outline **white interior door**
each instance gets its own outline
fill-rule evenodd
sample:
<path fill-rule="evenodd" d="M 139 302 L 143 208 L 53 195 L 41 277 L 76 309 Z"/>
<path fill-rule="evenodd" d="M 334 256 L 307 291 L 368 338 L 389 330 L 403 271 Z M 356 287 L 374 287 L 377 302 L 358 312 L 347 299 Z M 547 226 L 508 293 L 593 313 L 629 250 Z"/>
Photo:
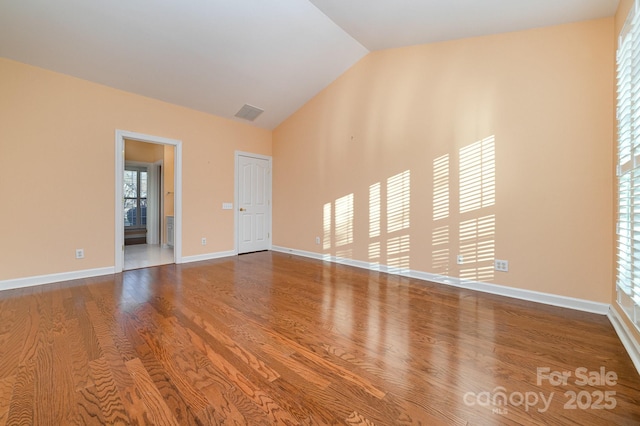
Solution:
<path fill-rule="evenodd" d="M 238 239 L 238 254 L 264 250 L 268 250 L 270 246 L 271 211 L 270 201 L 271 178 L 270 159 L 239 155 L 238 160 Z"/>

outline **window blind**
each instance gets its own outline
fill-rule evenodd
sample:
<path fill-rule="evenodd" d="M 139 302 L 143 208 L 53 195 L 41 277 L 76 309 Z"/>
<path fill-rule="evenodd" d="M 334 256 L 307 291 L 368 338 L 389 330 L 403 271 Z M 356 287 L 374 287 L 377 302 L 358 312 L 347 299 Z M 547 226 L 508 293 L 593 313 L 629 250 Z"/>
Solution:
<path fill-rule="evenodd" d="M 640 330 L 640 27 L 640 21 L 636 1 L 621 34 L 616 55 L 617 69 L 617 105 L 616 109 L 618 141 L 617 158 L 618 196 L 617 211 L 617 302 L 627 314 L 636 327 Z"/>

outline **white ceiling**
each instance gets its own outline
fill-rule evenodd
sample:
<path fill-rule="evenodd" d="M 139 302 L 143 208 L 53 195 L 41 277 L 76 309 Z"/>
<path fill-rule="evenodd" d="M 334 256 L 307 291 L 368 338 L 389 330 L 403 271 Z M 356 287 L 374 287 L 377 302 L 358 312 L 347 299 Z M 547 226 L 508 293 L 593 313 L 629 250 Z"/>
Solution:
<path fill-rule="evenodd" d="M 253 123 L 271 130 L 371 50 L 390 48 L 544 26 L 614 15 L 619 0 L 278 0 L 102 0 L 2 0 L 0 4 L 0 56 L 71 75 L 120 89 L 240 121 L 234 115 L 246 102 L 266 111 Z"/>
<path fill-rule="evenodd" d="M 310 0 L 331 19 L 369 50 L 377 50 L 521 30 L 611 16 L 615 13 L 620 0 L 360 0 Z"/>

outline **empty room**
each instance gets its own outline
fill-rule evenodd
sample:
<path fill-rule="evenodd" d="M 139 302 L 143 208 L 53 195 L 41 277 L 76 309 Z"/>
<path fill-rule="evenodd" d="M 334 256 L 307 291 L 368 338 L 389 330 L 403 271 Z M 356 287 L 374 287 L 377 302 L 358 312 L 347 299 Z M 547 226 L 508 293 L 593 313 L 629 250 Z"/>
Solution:
<path fill-rule="evenodd" d="M 446 1 L 406 0 L 152 1 L 8 0 L 0 4 L 0 424 L 363 425 L 640 424 L 640 0 L 528 0 Z"/>

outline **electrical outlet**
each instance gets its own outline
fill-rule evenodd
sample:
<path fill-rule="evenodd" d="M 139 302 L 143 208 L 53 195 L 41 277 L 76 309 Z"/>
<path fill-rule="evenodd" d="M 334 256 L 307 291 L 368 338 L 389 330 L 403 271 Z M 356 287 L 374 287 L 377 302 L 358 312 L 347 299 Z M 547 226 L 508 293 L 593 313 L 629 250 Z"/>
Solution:
<path fill-rule="evenodd" d="M 496 259 L 495 262 L 495 270 L 497 271 L 504 272 L 508 272 L 509 268 L 508 261 L 506 260 L 500 260 Z"/>
<path fill-rule="evenodd" d="M 201 243 L 204 247 L 207 243 L 207 240 L 204 236 L 201 240 Z"/>
<path fill-rule="evenodd" d="M 315 239 L 316 244 L 319 245 L 321 242 L 320 238 L 318 235 Z"/>
<path fill-rule="evenodd" d="M 76 259 L 83 259 L 84 257 L 84 249 L 76 249 L 75 254 Z"/>
<path fill-rule="evenodd" d="M 457 258 L 457 263 L 458 265 L 462 265 L 464 262 L 463 255 L 458 255 Z"/>

